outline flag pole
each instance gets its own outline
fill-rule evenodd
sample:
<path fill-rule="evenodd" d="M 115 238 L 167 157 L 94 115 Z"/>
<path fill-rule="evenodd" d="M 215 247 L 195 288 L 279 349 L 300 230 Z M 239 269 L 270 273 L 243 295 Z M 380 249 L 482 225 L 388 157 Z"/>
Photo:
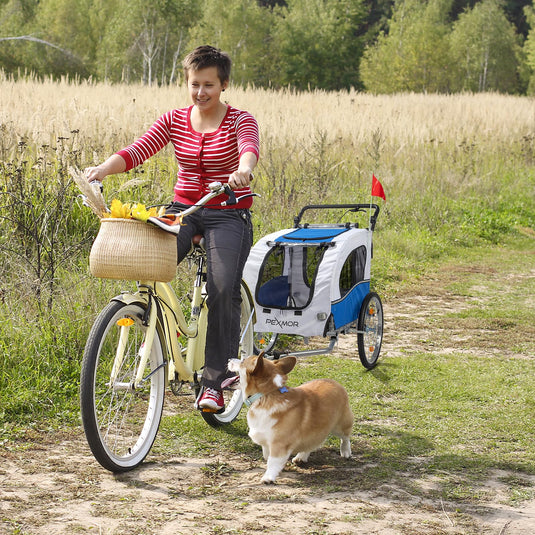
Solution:
<path fill-rule="evenodd" d="M 370 190 L 370 203 L 369 212 L 368 235 L 368 243 L 367 258 L 369 254 L 369 261 L 368 265 L 370 266 L 370 286 L 371 284 L 371 270 L 372 248 L 372 240 L 371 219 L 373 199 L 373 179 L 374 175 L 372 173 L 372 187 Z"/>
<path fill-rule="evenodd" d="M 371 231 L 371 217 L 373 201 L 373 195 L 374 194 L 370 193 L 370 201 L 369 218 L 369 222 L 368 227 Z"/>
<path fill-rule="evenodd" d="M 386 197 L 381 183 L 380 183 L 372 172 L 372 184 L 370 200 L 369 221 L 369 226 L 368 228 L 369 232 L 369 236 L 368 245 L 370 253 L 370 266 L 371 264 L 372 233 L 371 224 L 371 217 L 373 201 L 373 197 L 376 196 L 381 197 L 386 203 Z M 371 268 L 370 270 L 370 281 L 371 279 Z"/>

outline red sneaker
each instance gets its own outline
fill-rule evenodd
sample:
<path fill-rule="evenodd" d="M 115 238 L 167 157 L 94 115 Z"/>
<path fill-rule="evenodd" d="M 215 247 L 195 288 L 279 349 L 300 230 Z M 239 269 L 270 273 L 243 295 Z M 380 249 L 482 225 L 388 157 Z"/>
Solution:
<path fill-rule="evenodd" d="M 224 408 L 224 398 L 221 390 L 210 388 L 204 388 L 200 397 L 197 402 L 197 408 L 201 409 L 206 409 L 214 411 L 218 411 Z"/>

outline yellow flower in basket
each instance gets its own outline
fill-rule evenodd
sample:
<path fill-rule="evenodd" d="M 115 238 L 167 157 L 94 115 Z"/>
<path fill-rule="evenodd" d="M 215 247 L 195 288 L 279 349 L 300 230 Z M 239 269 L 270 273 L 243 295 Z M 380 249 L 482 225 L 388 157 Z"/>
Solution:
<path fill-rule="evenodd" d="M 138 203 L 133 204 L 129 203 L 123 203 L 117 199 L 112 199 L 110 212 L 106 217 L 128 219 L 134 219 L 146 222 L 148 218 L 157 216 L 157 212 L 156 208 L 147 209 L 144 204 Z"/>
<path fill-rule="evenodd" d="M 123 203 L 117 199 L 113 199 L 111 203 L 111 209 L 109 217 L 115 218 L 130 219 L 131 217 L 131 207 L 130 203 Z"/>
<path fill-rule="evenodd" d="M 157 211 L 154 207 L 147 210 L 144 204 L 138 203 L 140 204 L 134 204 L 131 209 L 132 218 L 143 221 L 147 221 L 149 217 L 157 217 Z"/>

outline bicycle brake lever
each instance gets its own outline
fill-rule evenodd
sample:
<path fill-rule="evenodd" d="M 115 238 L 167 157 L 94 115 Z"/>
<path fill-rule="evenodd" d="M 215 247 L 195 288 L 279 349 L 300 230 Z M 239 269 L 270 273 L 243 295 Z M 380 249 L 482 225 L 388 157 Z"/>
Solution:
<path fill-rule="evenodd" d="M 247 198 L 252 197 L 261 197 L 261 195 L 257 193 L 249 193 L 247 194 L 242 195 L 236 200 L 240 201 Z"/>
<path fill-rule="evenodd" d="M 224 192 L 229 196 L 228 200 L 223 202 L 221 206 L 230 206 L 238 203 L 237 202 L 236 196 L 233 190 L 227 185 L 224 186 Z"/>

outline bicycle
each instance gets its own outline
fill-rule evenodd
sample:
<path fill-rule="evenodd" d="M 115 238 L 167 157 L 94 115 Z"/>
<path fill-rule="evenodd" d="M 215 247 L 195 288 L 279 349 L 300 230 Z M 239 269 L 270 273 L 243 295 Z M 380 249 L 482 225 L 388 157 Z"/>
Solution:
<path fill-rule="evenodd" d="M 82 421 L 87 441 L 96 460 L 105 468 L 113 472 L 122 472 L 133 469 L 140 465 L 149 453 L 156 438 L 163 410 L 166 385 L 176 396 L 187 382 L 198 394 L 202 373 L 207 326 L 206 285 L 206 255 L 202 241 L 194 240 L 187 261 L 196 266 L 188 318 L 170 282 L 138 281 L 136 292 L 127 291 L 113 297 L 97 317 L 90 331 L 84 352 L 81 375 L 80 398 Z M 241 281 L 241 326 L 239 359 L 254 354 L 253 327 L 255 310 L 252 298 L 246 283 Z M 229 423 L 236 419 L 244 402 L 241 389 L 225 391 L 225 408 L 218 412 L 201 411 L 202 418 L 211 426 L 218 427 Z M 230 196 L 227 204 L 234 204 L 245 196 L 236 198 L 228 186 L 215 182 L 210 185 L 210 191 L 195 205 L 180 213 L 183 219 L 223 192 Z"/>

